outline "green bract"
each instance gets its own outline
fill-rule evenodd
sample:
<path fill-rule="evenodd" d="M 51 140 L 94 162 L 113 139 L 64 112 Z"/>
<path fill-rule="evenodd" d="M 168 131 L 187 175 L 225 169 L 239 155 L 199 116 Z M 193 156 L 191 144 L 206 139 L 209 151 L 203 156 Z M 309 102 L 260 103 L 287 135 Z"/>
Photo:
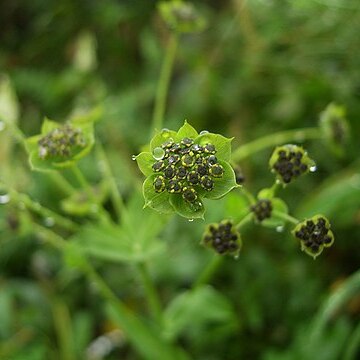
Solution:
<path fill-rule="evenodd" d="M 176 212 L 180 215 L 187 218 L 203 218 L 205 210 L 202 198 L 217 199 L 222 197 L 237 186 L 234 172 L 229 163 L 231 155 L 231 140 L 219 135 L 210 133 L 205 131 L 198 134 L 196 130 L 185 121 L 184 125 L 177 132 L 165 129 L 156 134 L 150 143 L 150 152 L 142 152 L 136 158 L 139 168 L 146 177 L 143 187 L 143 193 L 145 200 L 145 207 L 150 207 L 161 213 L 171 213 Z"/>
<path fill-rule="evenodd" d="M 325 247 L 329 247 L 333 244 L 334 240 L 334 236 L 330 228 L 330 224 L 328 220 L 325 216 L 321 215 L 316 215 L 309 219 L 307 219 L 300 223 L 292 230 L 292 234 L 301 241 L 301 249 L 314 258 L 321 254 L 321 253 Z"/>
<path fill-rule="evenodd" d="M 171 1 L 163 1 L 159 3 L 158 8 L 161 15 L 163 19 L 169 27 L 171 29 L 178 33 L 191 33 L 203 31 L 206 26 L 206 22 L 205 18 L 200 15 L 194 6 L 191 2 L 184 2 L 180 0 L 175 0 Z"/>
<path fill-rule="evenodd" d="M 72 166 L 77 161 L 89 153 L 94 143 L 94 133 L 93 124 L 95 119 L 91 116 L 85 117 L 78 117 L 64 124 L 58 123 L 45 118 L 39 135 L 31 137 L 26 140 L 26 147 L 29 154 L 29 159 L 32 169 L 40 171 L 50 171 Z"/>
<path fill-rule="evenodd" d="M 326 108 L 320 115 L 320 128 L 327 143 L 334 152 L 339 155 L 342 155 L 344 150 L 344 146 L 349 138 L 349 130 L 350 132 L 349 124 L 346 118 L 346 112 L 344 107 L 331 103 Z"/>

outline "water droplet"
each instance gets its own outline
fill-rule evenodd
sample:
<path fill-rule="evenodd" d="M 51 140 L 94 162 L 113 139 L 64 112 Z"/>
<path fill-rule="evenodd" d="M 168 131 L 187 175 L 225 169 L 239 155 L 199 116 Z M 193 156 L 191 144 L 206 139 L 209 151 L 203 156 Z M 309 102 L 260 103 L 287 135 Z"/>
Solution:
<path fill-rule="evenodd" d="M 156 147 L 153 151 L 153 156 L 156 160 L 160 160 L 164 158 L 165 154 L 165 150 L 160 147 Z"/>
<path fill-rule="evenodd" d="M 44 225 L 48 227 L 51 227 L 55 225 L 55 221 L 52 217 L 48 217 L 44 219 Z"/>
<path fill-rule="evenodd" d="M 208 134 L 210 132 L 206 130 L 204 130 L 200 132 L 200 135 Z"/>
<path fill-rule="evenodd" d="M 279 233 L 284 231 L 284 226 L 280 225 L 282 226 L 277 226 L 276 229 L 277 233 L 278 231 Z"/>
<path fill-rule="evenodd" d="M 190 222 L 193 222 L 195 220 L 192 218 L 187 220 Z"/>
<path fill-rule="evenodd" d="M 3 131 L 4 130 L 6 126 L 4 122 L 2 121 L 0 121 L 0 131 Z"/>
<path fill-rule="evenodd" d="M 136 155 L 132 155 L 132 157 L 131 157 L 134 162 L 136 159 Z"/>
<path fill-rule="evenodd" d="M 0 204 L 7 204 L 10 200 L 10 195 L 8 194 L 3 194 L 1 195 L 0 196 Z"/>
<path fill-rule="evenodd" d="M 164 128 L 161 130 L 161 134 L 163 138 L 167 138 L 170 137 L 171 133 L 169 129 L 168 128 Z"/>
<path fill-rule="evenodd" d="M 239 253 L 238 253 L 234 255 L 234 259 L 237 260 L 239 259 Z"/>
<path fill-rule="evenodd" d="M 317 169 L 316 165 L 312 166 L 309 168 L 310 173 L 311 172 L 315 172 Z"/>

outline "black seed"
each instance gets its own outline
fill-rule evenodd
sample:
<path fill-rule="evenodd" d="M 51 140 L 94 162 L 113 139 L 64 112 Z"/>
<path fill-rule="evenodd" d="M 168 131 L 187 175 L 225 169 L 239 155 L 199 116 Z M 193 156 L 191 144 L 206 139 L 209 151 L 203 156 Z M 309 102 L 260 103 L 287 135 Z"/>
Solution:
<path fill-rule="evenodd" d="M 174 143 L 174 142 L 173 140 L 169 140 L 167 141 L 160 146 L 165 149 L 165 148 L 168 149 L 172 147 Z"/>
<path fill-rule="evenodd" d="M 208 191 L 210 191 L 212 190 L 214 186 L 214 182 L 213 181 L 209 176 L 205 175 L 206 176 L 201 177 L 201 179 L 200 183 L 202 187 L 203 188 Z"/>
<path fill-rule="evenodd" d="M 167 189 L 170 193 L 180 193 L 182 189 L 182 185 L 179 181 L 172 179 L 174 180 L 170 180 L 168 184 Z"/>
<path fill-rule="evenodd" d="M 317 222 L 317 225 L 323 227 L 326 225 L 326 220 L 323 218 L 319 218 Z"/>
<path fill-rule="evenodd" d="M 218 160 L 217 159 L 215 155 L 211 155 L 207 158 L 207 162 L 209 165 L 213 165 L 216 164 Z"/>
<path fill-rule="evenodd" d="M 191 154 L 187 154 L 183 155 L 181 159 L 182 165 L 188 167 L 192 167 L 195 163 L 195 157 L 190 155 Z"/>
<path fill-rule="evenodd" d="M 330 236 L 326 235 L 325 237 L 324 235 L 323 242 L 324 244 L 328 244 L 331 243 L 332 239 Z"/>
<path fill-rule="evenodd" d="M 189 202 L 193 202 L 197 199 L 197 195 L 195 190 L 193 188 L 189 187 L 184 187 L 183 190 L 182 195 L 185 200 Z"/>
<path fill-rule="evenodd" d="M 171 165 L 169 165 L 169 166 L 165 168 L 164 173 L 165 178 L 170 179 L 174 177 L 176 173 L 176 169 L 175 166 Z"/>
<path fill-rule="evenodd" d="M 181 166 L 179 167 L 178 168 L 177 176 L 180 180 L 181 179 L 187 178 L 186 177 L 188 173 L 186 168 Z"/>
<path fill-rule="evenodd" d="M 155 162 L 152 167 L 153 171 L 158 172 L 162 170 L 165 166 L 165 165 L 164 161 L 160 160 L 160 161 Z"/>
<path fill-rule="evenodd" d="M 306 172 L 308 169 L 307 165 L 305 164 L 301 164 L 299 168 L 301 172 Z"/>
<path fill-rule="evenodd" d="M 280 159 L 284 159 L 286 156 L 286 152 L 284 150 L 280 150 L 278 153 L 278 155 Z"/>
<path fill-rule="evenodd" d="M 201 177 L 202 176 L 207 175 L 209 170 L 208 166 L 207 165 L 203 165 L 199 164 L 200 165 L 197 165 L 195 169 Z"/>
<path fill-rule="evenodd" d="M 222 177 L 224 172 L 223 167 L 219 164 L 215 164 L 211 166 L 209 170 L 210 173 L 213 177 L 220 178 Z"/>
<path fill-rule="evenodd" d="M 153 184 L 155 191 L 155 192 L 159 192 L 159 193 L 164 191 L 166 186 L 165 180 L 163 176 L 159 176 L 157 177 L 156 177 Z"/>
<path fill-rule="evenodd" d="M 204 149 L 205 153 L 209 153 L 214 154 L 216 153 L 216 149 L 214 145 L 208 143 L 208 144 L 205 145 Z"/>
<path fill-rule="evenodd" d="M 174 143 L 171 148 L 170 150 L 175 153 L 179 152 L 181 149 L 181 145 L 178 143 Z"/>
<path fill-rule="evenodd" d="M 284 183 L 290 183 L 292 177 L 291 174 L 287 173 L 286 172 L 283 176 L 283 179 Z"/>
<path fill-rule="evenodd" d="M 203 147 L 202 146 L 198 144 L 194 144 L 191 148 L 191 150 L 195 152 L 196 153 L 201 153 L 203 151 Z"/>
<path fill-rule="evenodd" d="M 310 247 L 311 251 L 316 253 L 317 252 L 319 251 L 319 245 L 315 244 L 312 244 Z"/>
<path fill-rule="evenodd" d="M 190 171 L 187 177 L 188 182 L 192 185 L 195 185 L 199 183 L 200 179 L 200 175 L 195 171 Z"/>

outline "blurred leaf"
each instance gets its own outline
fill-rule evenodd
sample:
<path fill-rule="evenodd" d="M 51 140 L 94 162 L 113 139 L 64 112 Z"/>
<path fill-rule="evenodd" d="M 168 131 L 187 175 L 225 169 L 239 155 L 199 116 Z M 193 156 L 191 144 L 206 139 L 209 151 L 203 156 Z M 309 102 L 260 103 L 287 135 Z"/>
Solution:
<path fill-rule="evenodd" d="M 0 74 L 0 120 L 11 126 L 16 124 L 18 120 L 19 114 L 19 106 L 16 94 L 13 88 L 9 77 L 4 74 Z M 4 126 L 4 124 L 0 123 L 0 131 L 2 130 L 1 126 Z"/>
<path fill-rule="evenodd" d="M 236 315 L 232 307 L 227 298 L 212 288 L 207 286 L 186 291 L 179 295 L 169 304 L 164 313 L 164 336 L 169 339 L 174 339 L 182 333 L 204 326 L 206 324 L 218 324 L 225 323 L 230 326 L 236 325 Z"/>
<path fill-rule="evenodd" d="M 153 174 L 154 172 L 152 168 L 152 167 L 155 162 L 155 160 L 153 156 L 150 152 L 141 152 L 140 154 L 136 156 L 136 160 L 139 168 L 142 173 L 146 176 L 149 176 Z"/>

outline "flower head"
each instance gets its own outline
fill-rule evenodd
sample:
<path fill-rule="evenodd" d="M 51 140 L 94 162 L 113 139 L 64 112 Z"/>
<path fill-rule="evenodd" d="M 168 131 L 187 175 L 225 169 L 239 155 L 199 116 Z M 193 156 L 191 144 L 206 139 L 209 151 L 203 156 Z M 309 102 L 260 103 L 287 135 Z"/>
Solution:
<path fill-rule="evenodd" d="M 232 222 L 228 220 L 225 220 L 219 223 L 210 224 L 207 228 L 203 236 L 202 243 L 204 246 L 209 247 L 215 250 L 218 254 L 223 255 L 228 254 L 237 257 L 240 251 L 242 243 L 241 242 L 241 238 L 239 233 L 234 226 Z"/>
<path fill-rule="evenodd" d="M 147 177 L 144 183 L 144 191 L 145 205 L 163 213 L 170 213 L 174 211 L 187 218 L 202 218 L 205 210 L 202 202 L 202 198 L 218 199 L 237 186 L 234 172 L 229 164 L 231 149 L 231 139 L 207 132 L 197 133 L 195 129 L 186 122 L 177 132 L 165 129 L 161 131 L 151 140 L 150 147 L 151 152 L 143 152 L 136 157 L 140 169 Z"/>
<path fill-rule="evenodd" d="M 311 256 L 315 258 L 320 255 L 324 248 L 329 247 L 333 244 L 334 240 L 334 236 L 332 231 L 330 229 L 330 224 L 328 220 L 325 216 L 321 215 L 317 215 L 309 219 L 307 219 L 300 223 L 292 230 L 292 234 L 301 241 L 301 249 Z"/>
<path fill-rule="evenodd" d="M 259 199 L 255 204 L 251 206 L 251 211 L 254 213 L 256 220 L 260 222 L 271 217 L 273 208 L 272 203 L 270 199 Z"/>

